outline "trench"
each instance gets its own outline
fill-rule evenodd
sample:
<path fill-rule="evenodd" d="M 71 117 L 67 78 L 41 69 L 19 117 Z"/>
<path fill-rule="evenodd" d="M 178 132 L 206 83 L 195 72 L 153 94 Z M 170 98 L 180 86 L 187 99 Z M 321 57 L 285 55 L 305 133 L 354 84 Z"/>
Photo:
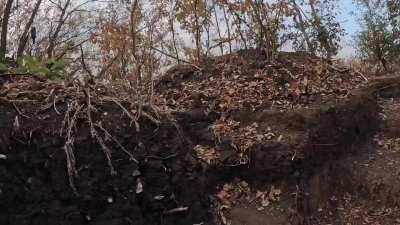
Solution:
<path fill-rule="evenodd" d="M 266 188 L 273 184 L 282 189 L 282 201 L 278 203 L 283 210 L 276 211 L 272 216 L 243 205 L 227 213 L 233 224 L 272 224 L 320 224 L 324 220 L 340 224 L 345 222 L 337 208 L 344 208 L 349 195 L 359 198 L 375 198 L 387 200 L 387 204 L 396 205 L 395 194 L 400 193 L 387 179 L 376 185 L 376 176 L 389 179 L 378 172 L 370 174 L 363 160 L 371 161 L 370 156 L 375 155 L 379 163 L 384 162 L 385 158 L 380 159 L 375 150 L 374 134 L 381 133 L 396 136 L 396 124 L 383 128 L 379 114 L 381 109 L 377 101 L 397 97 L 396 87 L 377 93 L 378 88 L 374 87 L 357 95 L 346 103 L 313 111 L 311 116 L 271 116 L 290 121 L 289 126 L 299 133 L 307 133 L 307 139 L 301 142 L 285 143 L 274 143 L 256 146 L 251 153 L 252 161 L 248 165 L 236 167 L 208 166 L 198 160 L 190 149 L 196 144 L 210 141 L 210 136 L 204 129 L 209 123 L 208 118 L 194 118 L 184 114 L 177 121 L 182 130 L 177 130 L 175 124 L 166 123 L 158 127 L 146 119 L 140 135 L 131 131 L 128 126 L 121 126 L 129 123 L 127 118 L 121 121 L 121 114 L 118 108 L 104 108 L 111 115 L 115 115 L 105 126 L 113 127 L 117 118 L 121 123 L 115 134 L 124 146 L 129 146 L 140 163 L 134 163 L 120 151 L 113 154 L 113 162 L 117 174 L 111 174 L 109 166 L 97 143 L 91 139 L 86 123 L 81 121 L 79 125 L 80 133 L 75 150 L 79 174 L 74 181 L 79 194 L 71 190 L 66 164 L 66 156 L 63 150 L 64 139 L 53 134 L 54 128 L 48 124 L 58 124 L 63 118 L 54 114 L 39 126 L 37 122 L 21 118 L 22 127 L 34 132 L 17 132 L 13 127 L 17 113 L 13 106 L 2 103 L 0 107 L 1 115 L 0 154 L 7 157 L 0 160 L 0 223 L 13 225 L 80 224 L 112 225 L 127 224 L 143 225 L 174 224 L 220 224 L 214 196 L 223 184 L 238 178 L 247 181 L 251 188 L 258 189 Z M 23 109 L 26 114 L 36 106 L 32 105 Z M 259 116 L 267 121 L 272 120 L 269 114 Z M 48 125 L 46 132 L 39 129 Z M 373 171 L 380 171 L 377 165 Z"/>
<path fill-rule="evenodd" d="M 398 112 L 400 104 L 397 88 L 390 88 L 378 89 L 384 92 L 377 91 L 376 100 L 379 106 L 379 126 L 375 129 L 365 128 L 365 121 L 351 128 L 354 136 L 347 136 L 343 145 L 323 146 L 334 154 L 313 155 L 313 160 L 305 160 L 299 167 L 299 172 L 285 177 L 285 178 L 259 182 L 254 173 L 244 178 L 253 190 L 267 190 L 273 185 L 282 192 L 280 202 L 274 204 L 267 209 L 259 210 L 257 204 L 242 201 L 225 215 L 230 224 L 236 225 L 243 224 L 253 225 L 262 224 L 270 225 L 303 224 L 333 224 L 337 225 L 348 224 L 398 224 L 400 215 L 398 209 L 399 205 L 400 187 L 397 177 L 400 173 L 399 161 L 400 155 L 398 145 L 400 134 L 400 126 Z"/>

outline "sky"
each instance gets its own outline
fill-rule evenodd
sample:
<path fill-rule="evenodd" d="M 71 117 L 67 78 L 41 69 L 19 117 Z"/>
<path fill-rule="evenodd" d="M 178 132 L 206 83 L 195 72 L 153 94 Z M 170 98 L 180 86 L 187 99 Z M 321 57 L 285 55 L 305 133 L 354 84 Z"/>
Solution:
<path fill-rule="evenodd" d="M 346 31 L 346 35 L 343 40 L 342 45 L 343 48 L 339 54 L 340 56 L 345 57 L 349 57 L 354 56 L 355 52 L 356 52 L 355 48 L 354 37 L 360 30 L 360 25 L 358 21 L 357 10 L 358 12 L 357 7 L 353 0 L 339 0 L 339 5 L 341 13 L 339 17 L 339 21 L 345 30 Z"/>

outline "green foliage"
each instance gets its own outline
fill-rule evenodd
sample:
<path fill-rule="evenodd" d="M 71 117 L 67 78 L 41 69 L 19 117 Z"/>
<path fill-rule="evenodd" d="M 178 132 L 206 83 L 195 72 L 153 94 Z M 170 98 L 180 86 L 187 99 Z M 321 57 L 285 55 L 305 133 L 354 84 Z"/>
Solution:
<path fill-rule="evenodd" d="M 7 65 L 5 64 L 0 63 L 0 73 L 4 73 L 8 71 L 8 69 L 9 69 Z"/>
<path fill-rule="evenodd" d="M 362 14 L 363 30 L 357 35 L 359 57 L 377 63 L 381 63 L 384 68 L 387 69 L 389 63 L 394 63 L 400 55 L 400 50 L 399 35 L 397 27 L 397 19 L 396 21 L 398 11 L 400 11 L 399 6 L 399 2 L 395 1 L 367 0 L 359 0 L 359 3 L 363 10 Z"/>
<path fill-rule="evenodd" d="M 18 63 L 18 67 L 16 70 L 21 73 L 29 73 L 46 77 L 47 78 L 52 80 L 56 79 L 60 79 L 63 78 L 63 75 L 65 71 L 65 67 L 66 65 L 65 61 L 61 60 L 56 60 L 52 59 L 48 60 L 45 62 L 40 62 L 37 58 L 28 56 L 24 56 L 24 57 L 19 58 L 17 62 Z"/>
<path fill-rule="evenodd" d="M 337 55 L 340 48 L 340 43 L 344 35 L 346 34 L 338 19 L 339 12 L 337 0 L 315 0 L 313 1 L 300 0 L 291 2 L 298 2 L 299 11 L 303 15 L 295 15 L 295 18 L 304 17 L 302 20 L 307 20 L 302 25 L 300 20 L 294 26 L 294 32 L 288 35 L 288 38 L 292 40 L 294 49 L 298 51 L 303 51 L 307 50 L 314 54 L 330 57 Z M 301 24 L 304 28 L 304 32 L 308 37 L 308 44 L 304 33 L 301 33 Z M 311 12 L 302 11 L 302 7 L 304 9 L 310 8 Z"/>

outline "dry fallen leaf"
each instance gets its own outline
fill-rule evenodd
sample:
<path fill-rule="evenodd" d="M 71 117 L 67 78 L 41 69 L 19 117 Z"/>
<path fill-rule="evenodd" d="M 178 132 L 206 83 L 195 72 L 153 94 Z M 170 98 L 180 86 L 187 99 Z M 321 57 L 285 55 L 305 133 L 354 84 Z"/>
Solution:
<path fill-rule="evenodd" d="M 213 147 L 198 145 L 197 144 L 194 148 L 195 153 L 198 158 L 204 161 L 208 164 L 210 165 L 213 164 L 218 161 L 219 157 L 219 153 Z"/>

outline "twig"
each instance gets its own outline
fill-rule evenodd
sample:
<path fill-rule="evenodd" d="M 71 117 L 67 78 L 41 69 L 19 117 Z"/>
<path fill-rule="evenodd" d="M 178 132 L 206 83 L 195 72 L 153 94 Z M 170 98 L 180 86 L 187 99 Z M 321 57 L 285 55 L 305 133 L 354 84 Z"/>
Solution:
<path fill-rule="evenodd" d="M 145 112 L 142 111 L 142 115 L 149 119 L 154 123 L 158 125 L 159 124 L 161 124 L 161 122 L 153 117 L 153 116 L 150 115 Z"/>
<path fill-rule="evenodd" d="M 71 104 L 67 103 L 67 109 L 63 120 L 62 123 L 60 130 L 60 136 L 62 136 L 64 128 L 66 127 L 67 121 L 69 121 L 69 117 L 70 117 L 69 115 L 71 111 Z"/>
<path fill-rule="evenodd" d="M 166 215 L 178 213 L 183 212 L 185 212 L 189 210 L 189 207 L 179 207 L 172 209 L 165 212 L 164 214 Z"/>
<path fill-rule="evenodd" d="M 52 89 L 48 95 L 45 100 L 47 103 L 49 101 L 51 96 L 53 96 L 55 89 L 56 88 L 52 88 Z"/>
<path fill-rule="evenodd" d="M 323 144 L 325 143 L 321 143 L 319 144 L 312 144 L 315 146 L 335 146 L 339 144 L 336 143 L 327 143 Z"/>
<path fill-rule="evenodd" d="M 87 65 L 85 61 L 83 48 L 81 43 L 79 46 L 80 47 L 81 59 L 81 64 L 83 68 L 88 74 L 91 77 L 89 78 L 93 78 L 93 74 L 89 68 L 88 69 Z"/>
<path fill-rule="evenodd" d="M 294 161 L 297 155 L 297 151 L 296 149 L 291 159 L 293 161 Z"/>
<path fill-rule="evenodd" d="M 56 114 L 61 115 L 61 113 L 57 110 L 56 103 L 56 96 L 53 100 L 53 107 L 56 113 Z"/>
<path fill-rule="evenodd" d="M 0 74 L 0 76 L 21 76 L 32 75 L 29 73 L 3 73 L 5 74 Z"/>
<path fill-rule="evenodd" d="M 159 160 L 166 160 L 177 157 L 178 155 L 178 153 L 173 153 L 175 154 L 172 154 L 168 156 L 164 157 L 154 156 L 150 155 L 152 156 L 147 156 L 144 158 L 147 158 Z"/>
<path fill-rule="evenodd" d="M 136 131 L 138 132 L 140 131 L 140 127 L 139 124 L 133 115 L 119 102 L 116 99 L 112 98 L 106 98 L 112 101 L 120 107 L 123 111 L 131 120 L 131 122 L 134 122 L 135 124 Z"/>
<path fill-rule="evenodd" d="M 337 72 L 342 73 L 346 73 L 350 71 L 352 69 L 349 68 L 345 68 L 341 69 L 337 68 L 332 65 L 329 65 L 329 67 Z"/>
<path fill-rule="evenodd" d="M 38 102 L 38 100 L 34 100 L 26 99 L 23 100 L 19 99 L 9 99 L 2 97 L 0 97 L 0 101 L 1 100 L 8 102 L 16 102 L 21 103 L 21 102 L 25 103 L 30 102 L 30 103 L 34 102 Z"/>
<path fill-rule="evenodd" d="M 31 73 L 7 73 L 3 74 L 0 74 L 0 78 L 2 76 L 30 76 L 42 82 L 46 81 L 47 80 L 43 78 Z"/>
<path fill-rule="evenodd" d="M 77 178 L 78 174 L 78 173 L 76 169 L 76 161 L 75 156 L 73 150 L 73 148 L 75 140 L 72 134 L 72 130 L 75 125 L 77 117 L 83 106 L 84 105 L 80 105 L 76 110 L 73 116 L 70 120 L 67 121 L 68 123 L 67 133 L 66 138 L 66 142 L 63 148 L 66 154 L 67 160 L 67 166 L 70 186 L 76 195 L 78 193 L 74 183 L 74 179 L 75 175 Z M 67 114 L 68 113 L 72 110 L 67 110 Z M 69 118 L 69 114 L 68 116 L 65 118 Z"/>
<path fill-rule="evenodd" d="M 138 164 L 139 162 L 133 155 L 133 154 L 128 151 L 117 139 L 113 136 L 103 127 L 102 127 L 100 122 L 99 122 L 95 125 L 99 128 L 109 137 L 130 157 L 130 161 L 131 160 Z"/>
<path fill-rule="evenodd" d="M 87 117 L 89 124 L 90 128 L 91 136 L 96 139 L 103 151 L 107 159 L 107 161 L 111 171 L 111 174 L 115 176 L 116 172 L 113 166 L 111 158 L 111 151 L 104 142 L 104 140 L 100 137 L 95 128 L 92 121 L 91 112 L 91 102 L 90 89 L 85 87 L 84 92 L 86 96 L 87 104 Z"/>
<path fill-rule="evenodd" d="M 187 61 L 182 59 L 178 59 L 177 57 L 163 51 L 153 46 L 151 46 L 151 50 L 152 49 L 160 53 L 161 54 L 173 59 L 178 60 L 181 62 L 189 64 L 191 64 L 191 63 Z"/>
<path fill-rule="evenodd" d="M 355 71 L 355 73 L 362 77 L 366 82 L 369 82 L 368 78 L 366 78 L 366 76 L 360 72 L 359 71 Z"/>
<path fill-rule="evenodd" d="M 19 108 L 18 108 L 14 102 L 13 101 L 13 106 L 19 115 L 25 118 L 28 118 L 29 120 L 30 117 L 22 113 Z"/>
<path fill-rule="evenodd" d="M 100 72 L 98 73 L 96 77 L 100 79 L 102 79 L 104 75 L 111 67 L 120 56 L 120 53 L 118 53 L 106 66 L 102 68 Z"/>

